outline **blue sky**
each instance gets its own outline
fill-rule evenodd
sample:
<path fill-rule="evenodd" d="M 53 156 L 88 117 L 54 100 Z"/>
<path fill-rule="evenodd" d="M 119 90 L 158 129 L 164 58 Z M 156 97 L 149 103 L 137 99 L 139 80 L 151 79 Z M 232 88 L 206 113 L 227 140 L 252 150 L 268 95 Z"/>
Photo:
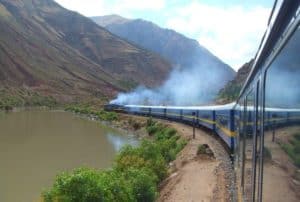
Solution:
<path fill-rule="evenodd" d="M 66 8 L 76 11 L 86 16 L 99 16 L 113 14 L 117 14 L 127 18 L 135 19 L 140 18 L 151 21 L 164 28 L 168 28 L 173 29 L 191 38 L 195 39 L 223 61 L 231 66 L 236 70 L 251 59 L 255 54 L 259 45 L 260 41 L 267 26 L 267 22 L 271 9 L 274 1 L 268 0 L 211 0 L 149 0 L 145 1 L 141 0 L 54 0 Z"/>

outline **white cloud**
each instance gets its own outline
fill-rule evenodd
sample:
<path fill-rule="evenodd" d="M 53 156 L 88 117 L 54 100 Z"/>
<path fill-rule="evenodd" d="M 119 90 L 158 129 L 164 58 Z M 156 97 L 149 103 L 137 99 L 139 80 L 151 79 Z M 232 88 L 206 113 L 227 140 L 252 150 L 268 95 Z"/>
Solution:
<path fill-rule="evenodd" d="M 235 69 L 237 69 L 246 62 L 250 60 L 254 56 L 266 27 L 270 9 L 259 6 L 252 6 L 248 8 L 244 6 L 232 6 L 213 5 L 202 3 L 204 1 L 195 0 L 183 5 L 184 0 L 179 0 L 181 7 L 172 1 L 160 0 L 143 1 L 141 0 L 55 0 L 60 4 L 69 9 L 77 11 L 86 16 L 98 16 L 112 14 L 117 14 L 129 18 L 140 18 L 151 19 L 155 21 L 154 23 L 173 29 L 197 40 L 214 54 Z"/>
<path fill-rule="evenodd" d="M 267 22 L 270 11 L 270 8 L 264 8 L 259 6 L 251 8 L 245 8 L 241 6 L 221 7 L 214 6 L 203 4 L 199 2 L 193 2 L 181 8 L 175 9 L 172 13 L 173 18 L 169 18 L 166 23 L 166 26 L 176 30 L 189 36 L 195 38 L 204 46 L 217 56 L 230 65 L 235 69 L 238 69 L 243 64 L 249 60 L 254 56 L 264 32 L 267 26 Z"/>

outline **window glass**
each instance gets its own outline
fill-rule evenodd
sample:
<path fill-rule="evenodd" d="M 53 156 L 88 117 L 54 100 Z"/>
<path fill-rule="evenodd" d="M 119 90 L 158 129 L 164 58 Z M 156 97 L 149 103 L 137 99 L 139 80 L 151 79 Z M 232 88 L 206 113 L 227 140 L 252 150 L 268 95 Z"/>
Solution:
<path fill-rule="evenodd" d="M 300 201 L 300 118 L 300 32 L 298 28 L 288 42 L 275 59 L 267 71 L 265 83 L 265 100 L 264 121 L 264 143 L 263 190 L 263 201 Z"/>

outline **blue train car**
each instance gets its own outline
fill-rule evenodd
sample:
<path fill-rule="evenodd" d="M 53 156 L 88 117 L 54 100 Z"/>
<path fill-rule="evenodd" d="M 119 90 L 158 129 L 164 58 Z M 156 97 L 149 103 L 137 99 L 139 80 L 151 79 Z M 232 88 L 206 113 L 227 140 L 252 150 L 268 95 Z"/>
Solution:
<path fill-rule="evenodd" d="M 234 110 L 230 109 L 231 110 L 216 110 L 215 115 L 216 119 L 215 124 L 216 122 L 216 131 L 219 136 L 224 140 L 231 150 L 235 149 L 234 148 L 235 129 L 234 126 Z"/>

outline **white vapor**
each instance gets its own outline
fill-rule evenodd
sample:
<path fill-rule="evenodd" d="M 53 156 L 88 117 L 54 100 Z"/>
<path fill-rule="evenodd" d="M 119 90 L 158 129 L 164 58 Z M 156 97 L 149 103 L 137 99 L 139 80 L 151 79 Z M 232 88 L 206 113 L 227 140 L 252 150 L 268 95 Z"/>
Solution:
<path fill-rule="evenodd" d="M 166 82 L 160 87 L 154 89 L 150 89 L 140 86 L 132 92 L 128 93 L 120 93 L 117 98 L 111 101 L 112 104 L 137 104 L 164 105 L 198 105 L 211 103 L 214 99 L 217 93 L 232 76 L 222 68 L 218 68 L 218 64 L 214 63 L 204 62 L 200 65 L 196 65 L 190 68 L 186 68 L 182 70 L 174 70 L 170 75 Z"/>

